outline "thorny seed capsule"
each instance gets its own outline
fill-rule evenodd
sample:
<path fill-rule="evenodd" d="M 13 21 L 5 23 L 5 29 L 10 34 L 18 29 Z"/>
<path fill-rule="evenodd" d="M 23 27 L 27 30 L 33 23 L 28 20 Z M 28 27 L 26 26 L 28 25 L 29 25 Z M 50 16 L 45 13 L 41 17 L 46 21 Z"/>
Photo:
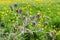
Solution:
<path fill-rule="evenodd" d="M 44 22 L 44 25 L 48 25 L 48 22 Z"/>
<path fill-rule="evenodd" d="M 24 16 L 23 15 L 22 20 L 25 20 L 27 18 Z"/>
<path fill-rule="evenodd" d="M 34 22 L 31 23 L 35 26 L 37 24 Z"/>
<path fill-rule="evenodd" d="M 32 31 L 28 29 L 26 31 L 30 33 L 32 35 L 33 35 L 33 31 Z"/>
<path fill-rule="evenodd" d="M 55 33 L 56 34 L 57 33 L 53 31 L 48 34 L 52 37 Z"/>
<path fill-rule="evenodd" d="M 28 11 L 25 15 L 26 16 L 30 15 L 29 14 Z"/>
<path fill-rule="evenodd" d="M 14 4 L 14 7 L 17 7 L 17 4 Z"/>
<path fill-rule="evenodd" d="M 13 11 L 14 10 L 13 6 L 10 6 L 11 11 Z"/>
<path fill-rule="evenodd" d="M 57 33 L 53 31 L 48 33 L 46 34 L 48 34 L 47 37 L 51 40 L 57 40 L 55 39 L 57 38 L 52 36 L 56 34 Z"/>
<path fill-rule="evenodd" d="M 31 16 L 30 18 L 32 21 L 35 17 L 36 16 Z"/>
<path fill-rule="evenodd" d="M 17 10 L 16 11 L 16 12 L 22 14 L 23 10 L 21 9 Z"/>
<path fill-rule="evenodd" d="M 39 15 L 36 15 L 36 18 L 40 18 L 41 14 L 37 14 Z"/>
<path fill-rule="evenodd" d="M 50 40 L 52 40 L 52 37 L 48 34 L 50 33 L 46 33 L 46 37 Z"/>
<path fill-rule="evenodd" d="M 21 9 L 20 8 L 19 13 L 22 13 L 23 10 Z"/>

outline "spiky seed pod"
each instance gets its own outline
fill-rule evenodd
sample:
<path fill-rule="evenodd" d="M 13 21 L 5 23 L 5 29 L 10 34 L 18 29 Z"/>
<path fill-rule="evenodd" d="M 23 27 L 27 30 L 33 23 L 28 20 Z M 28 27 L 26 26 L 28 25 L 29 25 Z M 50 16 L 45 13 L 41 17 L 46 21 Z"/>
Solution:
<path fill-rule="evenodd" d="M 56 34 L 56 32 L 52 31 L 47 33 L 47 38 L 50 40 L 57 40 L 55 39 L 57 38 L 52 36 Z"/>
<path fill-rule="evenodd" d="M 48 22 L 44 22 L 45 27 L 47 24 L 48 26 Z"/>
<path fill-rule="evenodd" d="M 24 35 L 25 31 L 23 31 L 22 30 L 21 35 Z"/>
<path fill-rule="evenodd" d="M 28 11 L 25 15 L 25 16 L 29 16 L 29 15 Z"/>
<path fill-rule="evenodd" d="M 14 10 L 13 6 L 10 6 L 11 11 L 13 11 Z"/>
<path fill-rule="evenodd" d="M 21 9 L 17 11 L 20 12 L 18 13 L 22 14 L 23 10 Z"/>
<path fill-rule="evenodd" d="M 17 13 L 22 14 L 23 10 L 21 9 L 17 9 L 16 11 Z"/>
<path fill-rule="evenodd" d="M 14 4 L 14 7 L 17 7 L 17 4 Z"/>
<path fill-rule="evenodd" d="M 28 29 L 26 31 L 30 33 L 32 35 L 33 35 L 33 31 L 32 31 Z"/>
<path fill-rule="evenodd" d="M 35 16 L 38 18 L 41 16 L 39 15 Z"/>
<path fill-rule="evenodd" d="M 53 31 L 48 34 L 52 37 L 53 37 L 54 33 L 55 34 L 57 33 Z"/>
<path fill-rule="evenodd" d="M 46 33 L 46 37 L 50 40 L 54 39 L 48 34 L 50 33 Z"/>
<path fill-rule="evenodd" d="M 35 16 L 31 16 L 30 19 L 33 20 L 35 19 Z"/>
<path fill-rule="evenodd" d="M 31 21 L 33 19 L 31 15 L 30 17 Z"/>
<path fill-rule="evenodd" d="M 37 14 L 39 15 L 36 15 L 36 18 L 40 18 L 41 14 Z"/>
<path fill-rule="evenodd" d="M 35 27 L 36 23 L 36 22 L 32 22 L 32 23 Z"/>
<path fill-rule="evenodd" d="M 25 20 L 27 18 L 24 16 L 23 15 L 22 20 Z"/>

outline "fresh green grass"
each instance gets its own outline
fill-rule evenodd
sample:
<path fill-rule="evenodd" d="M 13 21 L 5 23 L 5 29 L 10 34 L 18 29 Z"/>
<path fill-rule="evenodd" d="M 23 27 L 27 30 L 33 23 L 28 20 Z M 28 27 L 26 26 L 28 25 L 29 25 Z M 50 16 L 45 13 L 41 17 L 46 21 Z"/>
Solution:
<path fill-rule="evenodd" d="M 23 3 L 22 2 L 20 3 L 15 4 L 18 6 L 16 7 L 15 5 L 14 7 L 15 3 L 7 4 L 9 5 L 4 4 L 0 4 L 0 40 L 52 40 L 53 39 L 60 40 L 60 5 L 59 1 L 54 1 L 56 2 L 48 3 L 50 2 L 46 3 L 48 2 L 38 3 L 39 2 L 35 3 L 37 2 L 32 2 L 26 3 L 28 2 Z M 23 34 L 23 32 L 21 35 L 21 32 L 25 31 L 23 30 L 27 31 Z M 32 21 L 31 18 L 33 16 L 34 16 L 37 18 L 32 18 Z M 11 8 L 13 5 L 13 9 L 12 7 L 13 11 L 12 12 Z M 25 26 L 24 30 L 21 29 Z M 40 15 L 40 17 L 38 16 L 38 17 L 35 16 L 39 15 Z M 19 12 L 17 12 L 18 9 Z M 28 16 L 26 16 L 27 13 Z M 26 20 L 24 18 L 25 16 Z M 51 36 L 50 34 L 51 32 Z"/>

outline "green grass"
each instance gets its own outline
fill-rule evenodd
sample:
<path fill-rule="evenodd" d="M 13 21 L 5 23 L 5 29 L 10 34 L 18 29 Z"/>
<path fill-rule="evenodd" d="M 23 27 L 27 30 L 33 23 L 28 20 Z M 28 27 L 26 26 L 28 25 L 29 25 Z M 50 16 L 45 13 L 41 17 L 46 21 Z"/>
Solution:
<path fill-rule="evenodd" d="M 16 3 L 12 3 L 8 5 L 4 4 L 0 4 L 0 40 L 52 40 L 53 39 L 60 40 L 60 35 L 59 37 L 60 33 L 59 35 L 60 31 L 60 13 L 59 15 L 60 11 L 60 5 L 59 1 L 55 1 L 55 4 L 54 2 L 52 3 L 46 3 L 48 2 L 44 3 L 38 3 L 32 2 L 34 3 L 28 3 L 28 5 L 25 1 L 25 3 L 17 3 L 17 7 L 14 7 L 14 4 Z M 34 20 L 34 17 L 31 21 L 30 15 L 31 16 L 36 16 L 40 14 L 41 15 L 38 19 L 38 17 L 35 18 L 37 20 Z M 17 13 L 16 10 L 20 10 L 18 9 L 22 10 L 22 15 L 21 13 Z M 25 16 L 27 19 L 27 21 L 24 21 L 26 20 L 22 17 Z M 13 12 L 10 7 L 11 6 L 13 6 L 14 10 L 13 8 Z M 23 33 L 21 35 L 22 30 L 23 32 L 25 30 L 26 32 L 25 31 L 24 36 Z M 25 29 L 24 30 L 21 29 L 25 26 Z M 28 14 L 28 16 L 26 16 L 24 15 Z M 35 25 L 34 24 L 35 21 Z M 50 34 L 51 32 L 51 36 Z M 30 18 L 30 21 L 29 19 Z"/>

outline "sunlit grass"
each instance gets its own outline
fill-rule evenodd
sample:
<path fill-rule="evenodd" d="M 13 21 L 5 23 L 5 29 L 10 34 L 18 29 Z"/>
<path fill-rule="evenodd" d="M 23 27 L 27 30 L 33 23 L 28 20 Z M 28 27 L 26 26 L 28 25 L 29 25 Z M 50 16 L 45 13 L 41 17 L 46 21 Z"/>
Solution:
<path fill-rule="evenodd" d="M 59 37 L 60 33 L 59 35 L 60 31 L 60 5 L 58 1 L 54 0 L 0 0 L 0 36 L 1 34 L 0 39 L 3 40 L 16 40 L 14 39 L 19 40 L 29 40 L 30 39 L 31 40 L 41 40 L 39 39 L 44 40 L 46 40 L 44 39 L 49 40 L 49 38 L 50 37 L 52 37 L 51 40 L 57 38 L 55 39 L 60 40 L 59 38 L 60 36 Z M 47 36 L 49 35 L 49 37 Z M 27 38 L 29 37 L 29 39 Z"/>

